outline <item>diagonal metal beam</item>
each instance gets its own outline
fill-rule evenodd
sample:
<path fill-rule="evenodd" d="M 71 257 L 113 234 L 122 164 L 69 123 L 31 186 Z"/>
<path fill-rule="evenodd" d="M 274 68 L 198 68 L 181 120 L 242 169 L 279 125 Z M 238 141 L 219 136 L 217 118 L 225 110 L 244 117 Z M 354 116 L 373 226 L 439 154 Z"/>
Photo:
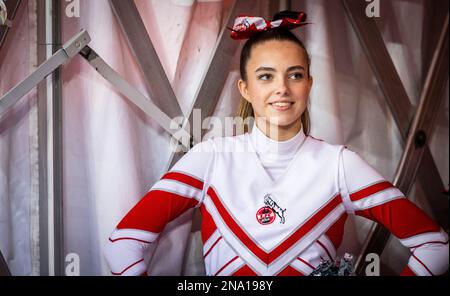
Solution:
<path fill-rule="evenodd" d="M 160 61 L 147 32 L 138 10 L 133 0 L 124 1 L 122 0 L 110 0 L 110 3 L 138 65 L 144 77 L 149 93 L 151 100 L 165 113 L 171 118 L 183 116 L 182 111 Z"/>
<path fill-rule="evenodd" d="M 435 50 L 439 41 L 440 33 L 449 10 L 449 2 L 446 0 L 436 0 L 434 1 L 427 1 L 423 3 L 424 7 L 422 38 L 422 82 L 424 87 L 427 72 L 431 64 Z M 445 195 L 445 188 L 440 179 L 436 179 L 434 174 L 430 174 L 428 173 L 434 169 L 429 166 L 434 162 L 431 153 L 425 153 L 422 157 L 421 164 L 418 170 L 417 177 L 422 188 L 429 186 L 428 193 L 433 192 L 432 196 L 440 196 L 444 193 Z M 448 204 L 433 209 L 435 212 L 437 217 L 447 217 L 446 224 L 440 224 L 448 231 Z"/>
<path fill-rule="evenodd" d="M 219 99 L 221 92 L 229 73 L 229 64 L 240 46 L 240 43 L 230 38 L 228 27 L 233 27 L 234 19 L 240 14 L 250 14 L 254 13 L 257 7 L 253 1 L 241 0 L 236 0 L 227 17 L 226 26 L 221 31 L 215 46 L 214 53 L 211 58 L 208 66 L 208 70 L 204 73 L 200 86 L 196 93 L 193 103 L 187 115 L 189 118 L 188 122 L 191 129 L 191 134 L 193 137 L 193 144 L 200 142 L 202 138 L 202 131 L 193 130 L 199 122 L 202 123 L 204 119 L 212 115 Z M 182 157 L 183 153 L 172 153 L 170 160 L 170 168 Z M 199 118 L 194 123 L 194 110 L 200 109 L 202 114 L 198 114 Z"/>
<path fill-rule="evenodd" d="M 258 5 L 246 0 L 236 0 L 233 5 L 227 17 L 224 28 L 222 28 L 215 46 L 214 53 L 211 58 L 207 70 L 204 75 L 201 83 L 189 112 L 189 125 L 193 141 L 193 144 L 200 142 L 203 136 L 201 128 L 201 124 L 205 118 L 212 116 L 229 73 L 229 64 L 240 47 L 239 42 L 231 39 L 227 27 L 232 27 L 235 19 L 239 14 L 246 14 L 251 15 L 256 12 Z M 191 228 L 191 232 L 199 230 L 201 225 L 201 215 L 197 208 L 193 214 L 193 222 Z M 170 158 L 168 170 L 183 156 L 183 153 L 172 153 Z M 193 113 L 197 109 L 202 111 Z"/>
<path fill-rule="evenodd" d="M 425 82 L 419 105 L 416 112 L 407 141 L 406 146 L 396 173 L 394 183 L 403 193 L 408 194 L 416 176 L 427 143 L 434 127 L 439 108 L 443 100 L 448 74 L 448 14 L 440 36 L 439 42 L 430 66 Z M 381 254 L 387 242 L 390 235 L 389 231 L 383 227 L 379 226 L 375 226 L 374 231 L 364 247 L 363 255 L 359 259 L 357 266 L 357 273 L 361 275 L 366 265 L 361 261 L 369 253 Z M 441 198 L 445 203 L 443 209 L 447 206 L 447 219 L 448 217 L 448 199 L 442 195 Z M 448 227 L 448 219 L 447 223 L 442 225 L 444 228 Z"/>
<path fill-rule="evenodd" d="M 190 135 L 186 131 L 176 129 L 171 127 L 171 123 L 172 119 L 132 86 L 117 73 L 99 56 L 87 45 L 90 41 L 90 37 L 85 29 L 80 32 L 63 45 L 63 48 L 57 51 L 44 63 L 17 85 L 7 92 L 4 96 L 0 97 L 0 115 L 32 89 L 44 78 L 56 70 L 59 66 L 68 61 L 82 50 L 81 55 L 107 80 L 113 83 L 119 90 L 123 94 L 133 103 L 162 126 L 168 133 L 173 135 L 177 139 L 186 147 L 190 143 L 184 143 L 183 139 L 190 139 Z"/>
<path fill-rule="evenodd" d="M 133 1 L 109 0 L 114 11 L 141 70 L 145 77 L 149 88 L 151 97 L 160 108 L 164 112 L 171 118 L 182 116 L 182 112 L 180 108 L 177 100 L 160 62 L 146 30 L 139 13 Z M 189 126 L 193 128 L 194 122 L 193 109 L 201 109 L 201 114 L 200 123 L 205 118 L 212 115 L 220 95 L 220 93 L 228 75 L 229 63 L 236 52 L 239 44 L 228 36 L 228 31 L 225 26 L 221 32 L 212 57 L 209 64 L 208 69 L 204 76 L 200 87 L 196 94 L 193 105 L 190 109 L 189 114 Z M 231 27 L 235 18 L 241 13 L 250 13 L 254 11 L 256 7 L 251 1 L 240 0 L 235 2 L 228 16 L 227 26 Z M 184 154 L 182 153 L 173 153 L 170 159 L 170 168 Z M 201 141 L 201 136 L 194 137 L 193 142 L 196 143 Z"/>
<path fill-rule="evenodd" d="M 42 80 L 63 64 L 68 61 L 80 51 L 86 45 L 91 41 L 89 35 L 85 30 L 81 31 L 64 44 L 62 48 L 55 52 L 45 63 L 41 65 L 33 72 L 18 84 L 8 91 L 4 96 L 0 97 L 0 115 L 31 90 Z"/>
<path fill-rule="evenodd" d="M 100 57 L 87 45 L 91 40 L 87 30 L 82 30 L 63 45 L 60 49 L 53 53 L 53 50 L 48 52 L 51 56 L 22 81 L 7 92 L 4 96 L 0 97 L 0 116 L 32 89 L 48 76 L 55 75 L 61 65 L 71 60 L 75 55 L 79 54 L 89 62 L 104 78 L 110 82 L 135 105 L 160 124 L 168 133 L 172 134 L 174 138 L 179 139 L 183 146 L 189 147 L 189 143 L 184 143 L 182 139 L 189 139 L 190 135 L 183 129 L 177 130 L 170 127 L 171 119 L 163 112 L 118 74 Z M 42 242 L 50 251 L 40 253 L 49 260 L 49 264 L 43 263 L 45 274 L 63 275 L 63 259 L 64 251 L 63 246 L 62 185 L 61 174 L 56 172 L 60 172 L 62 165 L 60 144 L 55 135 L 61 133 L 57 131 L 61 126 L 61 118 L 54 112 L 45 111 L 47 121 L 52 118 L 48 129 L 52 131 L 52 135 L 44 136 L 52 142 L 53 158 L 48 164 L 44 159 L 40 159 L 40 165 L 53 168 L 53 174 L 47 173 L 48 185 L 41 189 L 54 199 L 44 203 L 40 200 L 40 207 L 44 204 L 48 206 L 48 210 L 42 210 L 51 218 L 54 223 L 41 221 L 42 226 L 48 226 L 49 230 L 40 234 L 47 237 L 48 243 Z M 56 100 L 54 93 L 50 96 L 54 105 L 60 103 L 61 99 Z M 59 34 L 58 31 L 45 33 L 45 38 Z M 49 10 L 46 4 L 57 5 L 57 0 L 46 2 L 45 11 Z M 7 268 L 5 262 L 0 262 L 0 269 L 6 272 Z M 61 87 L 50 86 L 53 92 Z M 46 19 L 46 23 L 53 22 Z M 41 11 L 45 7 L 40 7 Z"/>
<path fill-rule="evenodd" d="M 444 23 L 446 15 L 449 10 L 449 4 L 448 0 L 435 0 L 431 1 L 423 1 L 423 18 L 422 39 L 421 43 L 422 59 L 422 78 L 421 80 L 423 85 L 425 82 L 426 75 L 431 63 L 435 48 L 436 48 L 439 40 L 440 30 Z"/>
<path fill-rule="evenodd" d="M 93 50 L 88 46 L 86 46 L 81 50 L 80 55 L 88 61 L 90 65 L 94 67 L 96 71 L 112 84 L 129 100 L 146 114 L 152 118 L 171 135 L 187 147 L 190 143 L 183 143 L 182 139 L 189 139 L 190 135 L 183 129 L 178 130 L 170 128 L 172 119 L 155 105 L 141 93 L 124 79 L 116 72 Z"/>
<path fill-rule="evenodd" d="M 403 138 L 406 139 L 410 123 L 414 114 L 414 110 L 411 104 L 405 89 L 383 40 L 382 36 L 374 19 L 366 16 L 365 11 L 367 2 L 358 0 L 342 0 L 347 15 L 360 41 L 362 47 L 367 57 L 371 67 L 383 93 L 387 103 L 395 120 Z"/>
<path fill-rule="evenodd" d="M 407 96 L 402 83 L 399 77 L 376 24 L 374 20 L 365 16 L 365 2 L 354 0 L 342 0 L 346 12 L 354 28 L 382 90 L 389 107 L 400 130 L 403 140 L 406 142 L 412 116 L 414 112 L 413 108 Z M 419 174 L 417 176 L 420 183 L 425 191 L 432 208 L 434 216 L 442 226 L 448 227 L 448 200 L 439 192 L 444 188 L 438 171 L 429 149 L 425 144 L 422 154 L 422 161 L 417 161 L 420 168 Z M 377 249 L 380 254 L 385 243 L 383 230 L 378 226 L 371 234 L 364 247 L 365 250 L 362 255 L 368 254 L 367 249 L 370 242 L 379 241 Z M 358 268 L 361 270 L 363 262 Z M 432 183 L 425 183 L 430 180 Z M 361 256 L 358 261 L 361 262 Z"/>
<path fill-rule="evenodd" d="M 147 84 L 150 88 L 150 95 L 166 114 L 173 118 L 182 114 L 175 96 L 147 33 L 138 11 L 133 1 L 109 0 L 121 25 L 129 44 L 144 75 L 147 79 Z M 201 130 L 199 136 L 195 131 L 194 114 L 193 110 L 199 109 L 202 111 L 197 119 L 200 123 L 200 127 L 204 119 L 212 115 L 219 99 L 220 94 L 229 72 L 229 64 L 240 45 L 228 36 L 228 31 L 226 27 L 232 27 L 235 18 L 242 13 L 252 13 L 257 6 L 252 1 L 240 0 L 236 0 L 227 18 L 226 25 L 221 31 L 207 70 L 204 75 L 201 85 L 196 94 L 191 107 L 186 115 L 189 119 L 183 123 L 183 130 L 190 126 L 191 140 L 191 146 L 201 141 L 202 137 Z M 172 152 L 166 170 L 168 170 L 183 156 L 184 152 Z M 175 105 L 176 102 L 177 110 L 171 112 L 165 105 Z M 158 94 L 157 91 L 166 91 L 162 94 Z M 163 102 L 157 102 L 158 99 L 163 99 Z M 151 81 L 148 77 L 152 77 Z"/>
<path fill-rule="evenodd" d="M 346 12 L 353 26 L 381 88 L 383 92 L 388 105 L 400 131 L 403 140 L 406 142 L 414 108 L 412 106 L 385 45 L 380 32 L 374 20 L 365 16 L 365 2 L 357 0 L 342 0 Z M 436 218 L 441 225 L 448 225 L 448 205 L 440 192 L 444 187 L 435 163 L 430 161 L 426 162 L 422 161 L 420 164 L 420 170 L 418 175 L 418 179 L 424 190 L 429 201 Z M 432 160 L 433 158 L 428 146 L 424 148 L 423 160 Z M 446 208 L 447 215 L 437 215 L 437 211 L 443 207 Z M 425 183 L 425 181 L 430 181 L 433 183 Z"/>
<path fill-rule="evenodd" d="M 441 105 L 448 77 L 448 13 L 440 35 L 439 41 L 426 77 L 418 108 L 411 126 L 404 153 L 397 171 L 403 172 L 405 169 L 406 173 L 403 178 L 397 178 L 393 181 L 401 188 L 404 188 L 405 192 L 409 192 L 418 169 L 418 167 L 423 156 L 424 150 L 431 137 L 440 105 Z"/>
<path fill-rule="evenodd" d="M 74 56 L 79 53 L 83 57 L 107 80 L 111 83 L 134 104 L 163 127 L 167 132 L 180 141 L 184 145 L 188 147 L 189 143 L 183 143 L 183 139 L 190 139 L 188 132 L 182 129 L 176 129 L 171 127 L 171 118 L 131 85 L 116 72 L 93 50 L 87 45 L 90 41 L 90 37 L 86 30 L 82 30 L 63 45 L 63 47 L 57 51 L 47 60 L 21 82 L 8 91 L 4 96 L 0 97 L 0 115 L 9 108 L 23 96 L 36 86 L 39 82 L 54 71 L 64 63 L 69 61 Z"/>

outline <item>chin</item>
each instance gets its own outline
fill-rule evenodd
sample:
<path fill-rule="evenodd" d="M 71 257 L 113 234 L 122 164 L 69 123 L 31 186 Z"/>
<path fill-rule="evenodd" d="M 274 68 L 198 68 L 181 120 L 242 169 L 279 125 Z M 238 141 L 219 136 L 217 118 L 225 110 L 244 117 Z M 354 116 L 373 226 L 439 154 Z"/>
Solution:
<path fill-rule="evenodd" d="M 278 118 L 280 117 L 272 119 L 269 121 L 271 125 L 276 126 L 282 128 L 287 128 L 291 127 L 296 124 L 300 121 L 300 118 L 293 119 L 291 118 Z"/>

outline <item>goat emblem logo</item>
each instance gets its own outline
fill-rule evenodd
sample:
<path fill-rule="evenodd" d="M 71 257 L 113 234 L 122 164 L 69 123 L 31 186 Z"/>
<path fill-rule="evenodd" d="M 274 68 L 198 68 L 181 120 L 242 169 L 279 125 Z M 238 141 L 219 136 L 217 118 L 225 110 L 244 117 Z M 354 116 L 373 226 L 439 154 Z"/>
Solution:
<path fill-rule="evenodd" d="M 275 219 L 277 215 L 280 219 L 280 223 L 283 224 L 285 223 L 285 213 L 286 209 L 283 209 L 272 199 L 271 194 L 266 194 L 264 197 L 264 202 L 265 206 L 259 209 L 256 216 L 259 223 L 263 225 L 271 224 Z"/>

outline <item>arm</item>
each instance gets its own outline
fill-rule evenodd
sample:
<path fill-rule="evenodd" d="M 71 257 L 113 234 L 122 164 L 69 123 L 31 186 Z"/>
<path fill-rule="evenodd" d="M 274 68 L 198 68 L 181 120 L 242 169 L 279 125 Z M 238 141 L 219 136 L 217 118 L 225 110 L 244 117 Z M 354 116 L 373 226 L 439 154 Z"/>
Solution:
<path fill-rule="evenodd" d="M 144 261 L 144 255 L 150 246 L 164 229 L 165 225 L 190 209 L 201 205 L 207 186 L 204 181 L 207 177 L 208 172 L 213 159 L 213 153 L 209 142 L 202 142 L 194 147 L 175 164 L 173 168 L 154 184 L 150 190 L 125 216 L 119 223 L 110 236 L 104 250 L 104 255 L 113 275 L 142 275 L 146 273 L 147 265 Z"/>
<path fill-rule="evenodd" d="M 388 182 L 355 153 L 346 149 L 343 152 L 343 165 L 346 185 L 348 189 L 351 210 L 355 214 L 372 220 L 386 227 L 393 235 L 397 237 L 404 246 L 409 248 L 411 253 L 408 263 L 400 275 L 440 275 L 448 271 L 449 257 L 448 234 L 426 214 L 422 210 L 405 198 L 402 192 Z"/>

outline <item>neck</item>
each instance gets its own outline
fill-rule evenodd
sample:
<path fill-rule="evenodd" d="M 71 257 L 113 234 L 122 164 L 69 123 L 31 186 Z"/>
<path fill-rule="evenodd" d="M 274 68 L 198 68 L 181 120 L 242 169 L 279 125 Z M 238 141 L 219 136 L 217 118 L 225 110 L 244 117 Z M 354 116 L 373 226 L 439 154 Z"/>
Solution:
<path fill-rule="evenodd" d="M 273 124 L 261 118 L 257 118 L 256 123 L 257 127 L 269 138 L 276 141 L 286 141 L 298 134 L 301 129 L 302 125 L 300 120 L 295 122 L 290 125 L 285 126 L 281 126 Z"/>

